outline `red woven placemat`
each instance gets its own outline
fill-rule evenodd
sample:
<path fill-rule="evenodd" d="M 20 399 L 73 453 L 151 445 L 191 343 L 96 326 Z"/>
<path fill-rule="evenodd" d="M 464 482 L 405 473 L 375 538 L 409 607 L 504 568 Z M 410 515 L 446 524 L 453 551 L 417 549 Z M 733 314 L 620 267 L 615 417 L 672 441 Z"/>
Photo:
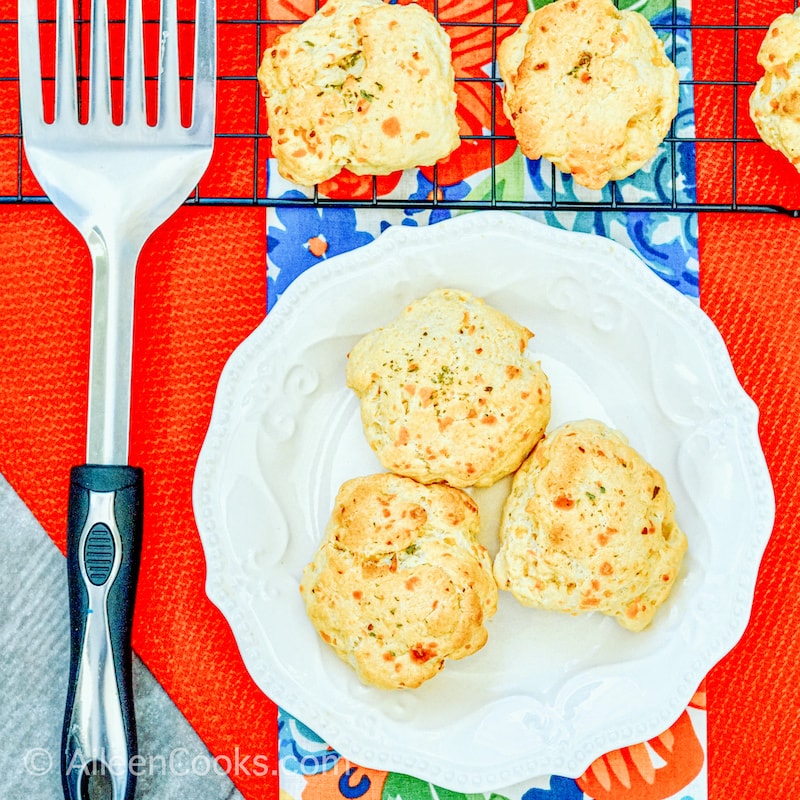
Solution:
<path fill-rule="evenodd" d="M 800 503 L 797 474 L 800 445 L 800 269 L 800 221 L 763 215 L 736 215 L 722 217 L 702 216 L 700 223 L 701 303 L 719 328 L 729 348 L 740 381 L 759 406 L 761 439 L 775 488 L 777 509 L 776 525 L 761 566 L 750 625 L 737 647 L 711 672 L 707 682 L 709 714 L 708 757 L 711 798 L 785 798 L 800 790 L 800 639 L 796 633 L 800 624 L 800 539 L 797 535 Z"/>
<path fill-rule="evenodd" d="M 796 633 L 800 620 L 800 539 L 796 535 L 800 497 L 796 475 L 800 442 L 800 269 L 800 221 L 780 216 L 756 214 L 700 215 L 700 303 L 718 326 L 728 346 L 740 381 L 759 406 L 761 439 L 775 488 L 777 511 L 774 532 L 761 565 L 750 625 L 736 648 L 712 670 L 707 682 L 709 787 L 711 798 L 778 798 L 800 792 L 800 638 Z M 693 42 L 696 79 L 712 74 L 741 84 L 723 97 L 718 88 L 696 86 L 697 133 L 700 138 L 731 137 L 756 138 L 747 107 L 752 82 L 763 74 L 755 59 L 764 29 L 779 13 L 792 13 L 794 3 L 771 0 L 693 0 L 693 23 L 700 25 L 738 24 L 742 29 L 735 39 L 730 31 L 707 31 Z M 800 206 L 800 176 L 781 155 L 758 143 L 737 146 L 716 143 L 697 147 L 698 200 L 710 202 L 763 202 L 766 197 L 794 208 Z M 735 198 L 732 181 L 734 165 L 736 172 Z"/>

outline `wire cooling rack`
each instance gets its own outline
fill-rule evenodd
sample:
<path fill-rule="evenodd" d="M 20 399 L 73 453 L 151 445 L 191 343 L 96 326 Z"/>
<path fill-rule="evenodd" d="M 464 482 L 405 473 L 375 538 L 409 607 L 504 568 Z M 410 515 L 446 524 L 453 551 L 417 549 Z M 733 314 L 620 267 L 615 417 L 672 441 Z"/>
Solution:
<path fill-rule="evenodd" d="M 748 99 L 761 72 L 756 61 L 757 50 L 771 21 L 779 14 L 795 11 L 795 0 L 719 0 L 711 11 L 689 13 L 681 0 L 663 0 L 652 25 L 665 41 L 668 55 L 680 66 L 681 47 L 688 41 L 691 54 L 681 70 L 681 112 L 661 147 L 660 186 L 651 191 L 629 191 L 626 182 L 612 183 L 601 192 L 582 191 L 544 161 L 539 165 L 544 187 L 535 198 L 510 195 L 502 191 L 503 165 L 515 147 L 514 135 L 502 121 L 500 79 L 493 65 L 498 41 L 515 26 L 507 15 L 509 0 L 475 3 L 469 17 L 458 18 L 459 3 L 432 0 L 428 3 L 454 42 L 477 32 L 488 57 L 482 69 L 456 74 L 459 84 L 470 84 L 487 98 L 486 124 L 462 136 L 462 147 L 479 151 L 486 190 L 478 197 L 450 191 L 453 174 L 439 166 L 427 173 L 431 189 L 422 195 L 387 190 L 387 177 L 333 182 L 308 190 L 286 192 L 268 178 L 267 161 L 270 151 L 266 112 L 255 74 L 264 50 L 280 32 L 304 18 L 303 3 L 280 0 L 218 0 L 219 75 L 217 139 L 211 165 L 187 203 L 212 206 L 345 205 L 358 207 L 587 210 L 756 211 L 800 216 L 800 176 L 786 159 L 761 142 L 748 115 Z M 0 203 L 48 203 L 25 161 L 18 110 L 17 27 L 13 0 L 0 0 Z M 191 92 L 191 3 L 180 0 L 181 30 L 188 43 L 182 52 L 185 93 Z M 78 48 L 87 34 L 89 0 L 77 0 Z M 145 0 L 146 56 L 148 31 L 157 38 L 157 3 Z M 40 19 L 53 21 L 53 0 L 40 0 Z M 109 0 L 109 17 L 123 30 L 122 10 L 113 11 L 119 0 Z M 85 79 L 89 58 L 80 56 L 79 83 Z M 43 69 L 46 78 L 49 60 L 43 47 Z M 700 178 L 701 192 L 694 188 L 695 174 Z M 644 4 L 621 0 L 622 7 Z M 157 43 L 149 48 L 156 60 Z"/>

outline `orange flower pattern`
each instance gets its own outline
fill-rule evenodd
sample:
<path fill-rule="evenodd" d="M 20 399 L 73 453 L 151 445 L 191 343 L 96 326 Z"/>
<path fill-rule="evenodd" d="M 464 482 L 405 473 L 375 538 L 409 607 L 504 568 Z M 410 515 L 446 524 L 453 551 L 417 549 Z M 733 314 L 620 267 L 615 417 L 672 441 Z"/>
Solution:
<path fill-rule="evenodd" d="M 693 781 L 701 771 L 705 758 L 704 750 L 695 732 L 688 712 L 684 712 L 668 730 L 644 743 L 613 751 L 597 759 L 577 781 L 578 786 L 593 800 L 663 800 L 672 796 Z M 656 767 L 650 754 L 649 748 L 663 761 L 663 766 Z"/>

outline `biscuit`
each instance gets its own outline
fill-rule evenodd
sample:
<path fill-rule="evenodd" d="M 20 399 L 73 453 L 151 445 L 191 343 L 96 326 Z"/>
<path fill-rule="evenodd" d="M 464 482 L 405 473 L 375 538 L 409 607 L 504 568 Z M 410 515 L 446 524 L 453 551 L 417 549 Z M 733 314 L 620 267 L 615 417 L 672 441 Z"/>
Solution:
<path fill-rule="evenodd" d="M 679 81 L 678 71 L 667 57 L 663 45 L 646 18 L 637 12 L 617 9 L 610 0 L 559 0 L 528 14 L 520 27 L 499 45 L 498 66 L 504 83 L 503 102 L 524 156 L 534 159 L 545 157 L 561 171 L 572 174 L 576 184 L 599 190 L 609 181 L 627 177 L 644 165 L 655 153 L 668 132 L 678 107 Z"/>
<path fill-rule="evenodd" d="M 662 476 L 629 445 L 622 434 L 592 419 L 567 423 L 546 435 L 517 473 L 504 508 L 500 533 L 501 545 L 495 559 L 494 572 L 499 588 L 509 590 L 522 605 L 577 614 L 595 610 L 615 618 L 625 628 L 636 632 L 646 627 L 669 595 L 687 548 L 687 539 L 674 520 L 674 503 Z"/>
<path fill-rule="evenodd" d="M 759 135 L 768 146 L 781 153 L 800 171 L 800 8 L 792 14 L 782 14 L 772 22 L 758 51 L 757 60 L 765 73 L 757 82 L 749 100 L 749 113 Z"/>
<path fill-rule="evenodd" d="M 465 492 L 443 485 L 425 486 L 407 478 L 385 473 L 351 479 L 340 487 L 323 541 L 312 562 L 305 567 L 300 587 L 309 617 L 321 636 L 355 670 L 362 682 L 383 688 L 414 688 L 438 674 L 447 659 L 460 659 L 481 650 L 489 634 L 484 624 L 497 610 L 497 588 L 492 575 L 489 554 L 476 540 L 480 525 L 477 505 Z"/>
<path fill-rule="evenodd" d="M 360 399 L 361 417 L 366 438 L 385 469 L 426 483 L 445 482 L 460 488 L 489 486 L 515 470 L 543 434 L 550 419 L 550 385 L 538 362 L 531 361 L 523 353 L 532 332 L 468 292 L 445 288 L 437 290 L 407 306 L 395 321 L 364 336 L 350 351 L 346 373 L 347 383 Z"/>
<path fill-rule="evenodd" d="M 417 4 L 391 5 L 378 0 L 329 0 L 313 17 L 282 35 L 264 52 L 257 76 L 266 102 L 272 149 L 280 174 L 297 184 L 312 185 L 327 180 L 345 168 L 358 175 L 382 175 L 411 167 L 431 165 L 450 154 L 460 144 L 450 40 L 433 15 Z"/>

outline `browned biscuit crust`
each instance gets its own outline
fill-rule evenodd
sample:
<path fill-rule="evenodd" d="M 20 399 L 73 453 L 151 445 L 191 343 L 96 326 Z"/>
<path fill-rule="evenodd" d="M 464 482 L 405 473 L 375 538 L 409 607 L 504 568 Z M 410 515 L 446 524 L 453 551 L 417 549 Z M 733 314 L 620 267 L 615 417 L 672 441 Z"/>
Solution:
<path fill-rule="evenodd" d="M 518 30 L 499 45 L 498 66 L 504 82 L 504 106 L 524 154 L 531 159 L 546 157 L 562 172 L 571 173 L 577 183 L 598 190 L 609 181 L 625 178 L 645 164 L 654 154 L 667 133 L 678 108 L 679 74 L 665 53 L 664 46 L 644 16 L 634 11 L 619 11 L 610 0 L 559 0 L 528 15 Z"/>
<path fill-rule="evenodd" d="M 479 528 L 478 507 L 466 493 L 444 485 L 425 486 L 407 478 L 386 473 L 351 479 L 340 488 L 324 539 L 311 563 L 305 569 L 300 587 L 311 622 L 336 653 L 353 667 L 363 682 L 383 688 L 414 688 L 436 675 L 448 659 L 459 659 L 479 651 L 489 636 L 484 624 L 496 612 L 497 592 L 487 551 L 476 541 Z"/>
<path fill-rule="evenodd" d="M 266 101 L 272 150 L 282 176 L 304 186 L 323 182 L 347 167 L 352 173 L 381 175 L 413 167 L 431 165 L 453 151 L 460 143 L 449 38 L 434 17 L 419 5 L 392 5 L 376 0 L 328 0 L 312 18 L 281 36 L 265 51 L 257 76 Z"/>
<path fill-rule="evenodd" d="M 523 605 L 577 614 L 596 610 L 614 617 L 624 627 L 635 632 L 644 629 L 670 594 L 687 548 L 687 538 L 675 522 L 673 501 L 662 476 L 631 447 L 622 434 L 592 419 L 565 424 L 546 436 L 516 474 L 504 509 L 501 530 L 501 546 L 493 567 L 499 587 L 510 591 Z"/>
<path fill-rule="evenodd" d="M 800 8 L 792 14 L 782 14 L 772 22 L 761 44 L 757 58 L 759 64 L 764 70 L 764 75 L 758 80 L 749 100 L 750 115 L 763 142 L 782 154 L 800 171 Z"/>

